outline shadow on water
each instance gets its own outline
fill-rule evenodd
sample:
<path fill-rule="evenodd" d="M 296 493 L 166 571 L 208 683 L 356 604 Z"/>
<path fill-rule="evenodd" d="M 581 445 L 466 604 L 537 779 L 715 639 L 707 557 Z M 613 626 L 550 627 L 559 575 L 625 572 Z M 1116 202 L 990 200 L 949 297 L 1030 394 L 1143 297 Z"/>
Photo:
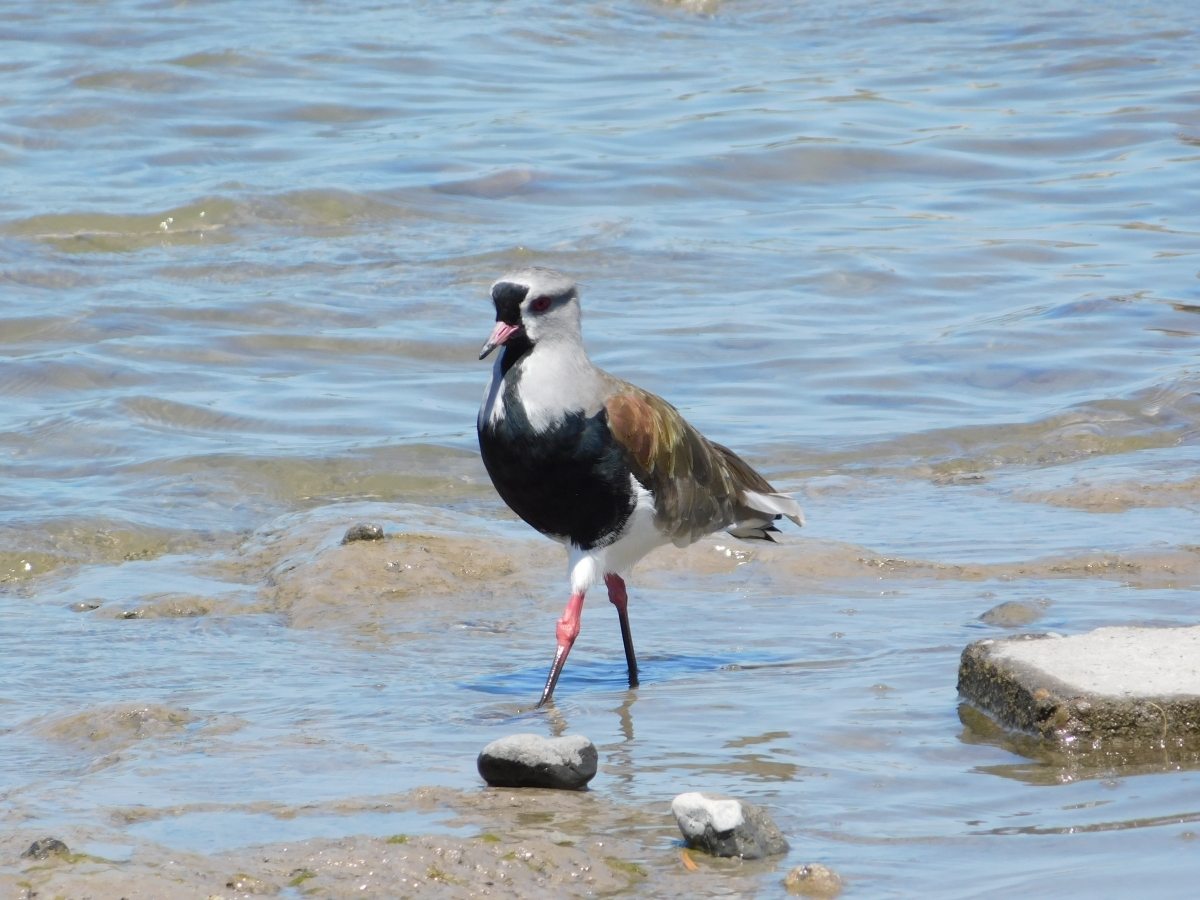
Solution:
<path fill-rule="evenodd" d="M 773 667 L 802 667 L 835 664 L 843 661 L 819 662 L 795 661 L 778 655 L 740 653 L 721 656 L 667 655 L 649 655 L 638 658 L 640 685 L 673 681 L 695 675 L 723 670 L 737 671 Z M 624 687 L 629 679 L 624 658 L 601 660 L 569 660 L 559 680 L 556 693 L 617 690 Z M 512 672 L 497 680 L 478 682 L 459 682 L 460 686 L 473 691 L 504 696 L 538 697 L 544 685 L 551 660 L 549 655 L 544 667 L 526 668 Z"/>

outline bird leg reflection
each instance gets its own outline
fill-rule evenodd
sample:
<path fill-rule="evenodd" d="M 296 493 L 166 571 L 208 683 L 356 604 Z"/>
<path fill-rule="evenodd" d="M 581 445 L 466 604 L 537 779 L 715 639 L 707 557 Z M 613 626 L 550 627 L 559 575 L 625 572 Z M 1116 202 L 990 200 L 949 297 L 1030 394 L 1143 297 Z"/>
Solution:
<path fill-rule="evenodd" d="M 632 716 L 632 707 L 638 696 L 633 693 L 628 693 L 625 699 L 617 711 L 619 719 L 620 727 L 625 743 L 634 741 L 634 726 Z"/>

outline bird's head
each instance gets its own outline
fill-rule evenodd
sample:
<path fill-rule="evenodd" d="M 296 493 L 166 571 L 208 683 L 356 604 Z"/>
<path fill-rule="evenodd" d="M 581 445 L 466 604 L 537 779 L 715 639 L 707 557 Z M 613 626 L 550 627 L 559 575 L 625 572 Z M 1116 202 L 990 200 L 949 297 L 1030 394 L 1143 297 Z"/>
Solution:
<path fill-rule="evenodd" d="M 496 310 L 496 325 L 480 353 L 481 360 L 495 348 L 510 342 L 527 342 L 531 347 L 541 342 L 579 341 L 581 336 L 581 313 L 577 286 L 573 279 L 557 271 L 540 267 L 534 267 L 511 272 L 499 279 L 492 287 L 492 297 Z"/>

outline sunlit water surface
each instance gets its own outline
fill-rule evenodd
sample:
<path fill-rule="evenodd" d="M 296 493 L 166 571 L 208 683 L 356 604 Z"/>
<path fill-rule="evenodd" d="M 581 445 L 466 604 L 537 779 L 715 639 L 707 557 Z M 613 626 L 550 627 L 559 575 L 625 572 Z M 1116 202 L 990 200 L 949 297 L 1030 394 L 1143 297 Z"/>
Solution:
<path fill-rule="evenodd" d="M 114 858 L 124 837 L 200 851 L 319 835 L 438 830 L 438 818 L 267 815 L 261 809 L 390 794 L 429 784 L 475 790 L 477 749 L 510 731 L 586 733 L 602 752 L 594 792 L 653 811 L 683 789 L 723 790 L 767 805 L 793 842 L 786 865 L 821 860 L 869 897 L 1194 896 L 1200 810 L 1195 773 L 1168 763 L 1129 771 L 1059 767 L 1020 756 L 960 724 L 955 680 L 966 643 L 1005 632 L 976 618 L 1004 600 L 1042 601 L 1038 628 L 1072 634 L 1105 624 L 1197 622 L 1199 478 L 1200 32 L 1191 2 L 830 3 L 483 2 L 357 5 L 272 3 L 8 3 L 0 28 L 0 454 L 0 823 L 45 831 L 93 823 Z M 737 449 L 804 505 L 810 524 L 766 549 L 719 537 L 647 560 L 631 581 L 633 630 L 644 664 L 642 688 L 627 691 L 615 616 L 597 593 L 551 711 L 533 712 L 566 590 L 559 550 L 511 518 L 478 463 L 473 421 L 488 367 L 474 358 L 491 325 L 487 286 L 505 270 L 531 263 L 567 270 L 583 285 L 586 338 L 597 363 L 668 398 L 708 435 Z M 384 544 L 339 546 L 345 527 L 362 520 L 385 525 Z M 762 876 L 762 896 L 782 894 L 777 876 Z"/>

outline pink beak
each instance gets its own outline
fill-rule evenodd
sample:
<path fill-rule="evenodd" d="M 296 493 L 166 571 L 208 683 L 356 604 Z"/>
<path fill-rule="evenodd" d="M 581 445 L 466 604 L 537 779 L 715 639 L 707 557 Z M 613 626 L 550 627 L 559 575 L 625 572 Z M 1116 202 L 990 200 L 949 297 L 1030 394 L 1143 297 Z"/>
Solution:
<path fill-rule="evenodd" d="M 488 356 L 496 346 L 504 345 L 511 335 L 517 331 L 519 326 L 512 325 L 498 320 L 489 338 L 482 348 L 479 357 L 481 360 Z"/>

